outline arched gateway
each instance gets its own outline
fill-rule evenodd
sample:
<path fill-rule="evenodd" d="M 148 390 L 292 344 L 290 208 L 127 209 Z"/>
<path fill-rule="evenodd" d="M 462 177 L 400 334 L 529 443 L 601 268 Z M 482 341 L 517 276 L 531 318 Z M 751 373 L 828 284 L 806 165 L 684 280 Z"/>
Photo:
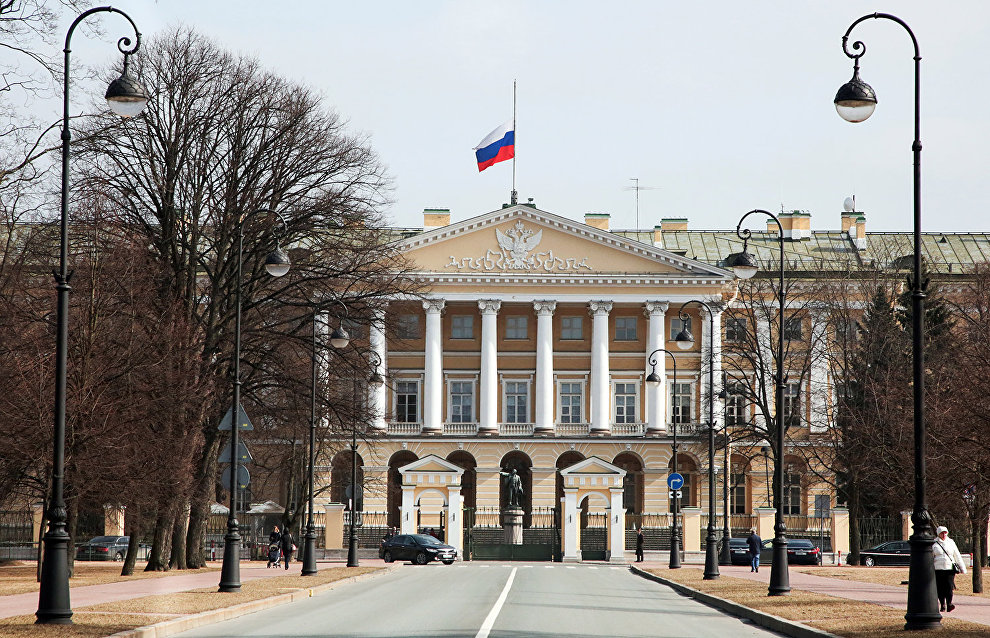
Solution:
<path fill-rule="evenodd" d="M 458 550 L 458 558 L 463 558 L 463 542 L 461 481 L 464 470 L 455 464 L 440 457 L 432 454 L 398 468 L 402 481 L 402 497 L 400 511 L 400 532 L 404 534 L 417 534 L 417 504 L 423 496 L 436 495 L 443 499 L 443 506 L 446 511 L 448 524 L 445 542 Z"/>
<path fill-rule="evenodd" d="M 581 561 L 580 543 L 581 515 L 580 505 L 588 496 L 590 501 L 603 500 L 608 503 L 607 512 L 606 560 L 610 562 L 624 562 L 624 543 L 625 511 L 623 507 L 623 483 L 626 471 L 619 467 L 594 456 L 560 471 L 562 479 L 564 495 L 562 499 L 563 562 Z"/>

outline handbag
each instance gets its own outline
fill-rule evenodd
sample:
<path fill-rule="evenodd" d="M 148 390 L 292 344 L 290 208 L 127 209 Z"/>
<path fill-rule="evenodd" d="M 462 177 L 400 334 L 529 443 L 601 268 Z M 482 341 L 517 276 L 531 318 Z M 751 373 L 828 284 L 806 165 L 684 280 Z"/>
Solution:
<path fill-rule="evenodd" d="M 292 551 L 295 552 L 297 551 L 297 547 L 294 543 L 292 546 Z"/>
<path fill-rule="evenodd" d="M 958 574 L 962 573 L 962 569 L 961 566 L 953 562 L 953 569 L 956 574 Z"/>

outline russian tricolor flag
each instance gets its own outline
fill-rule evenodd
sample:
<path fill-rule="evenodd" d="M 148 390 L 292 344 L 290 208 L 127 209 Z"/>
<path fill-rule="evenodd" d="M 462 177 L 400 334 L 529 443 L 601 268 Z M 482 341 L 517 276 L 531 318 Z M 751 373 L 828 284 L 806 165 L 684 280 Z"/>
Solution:
<path fill-rule="evenodd" d="M 494 164 L 514 157 L 514 132 L 511 120 L 498 127 L 486 136 L 475 148 L 479 172 L 484 170 Z"/>

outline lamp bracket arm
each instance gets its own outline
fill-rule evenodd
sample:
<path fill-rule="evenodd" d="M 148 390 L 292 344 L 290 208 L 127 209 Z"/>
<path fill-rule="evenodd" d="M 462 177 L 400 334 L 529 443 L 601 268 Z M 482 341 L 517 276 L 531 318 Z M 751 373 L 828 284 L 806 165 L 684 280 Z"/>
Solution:
<path fill-rule="evenodd" d="M 76 27 L 89 16 L 96 13 L 105 12 L 117 13 L 124 17 L 131 25 L 135 34 L 133 45 L 131 47 L 131 38 L 125 36 L 119 39 L 117 45 L 119 51 L 125 55 L 125 64 L 126 66 L 127 56 L 132 55 L 137 52 L 140 46 L 141 35 L 136 25 L 129 15 L 122 10 L 109 6 L 101 6 L 92 8 L 83 12 L 73 21 L 68 30 L 66 36 L 64 50 L 67 55 L 70 51 L 70 46 L 71 38 Z"/>

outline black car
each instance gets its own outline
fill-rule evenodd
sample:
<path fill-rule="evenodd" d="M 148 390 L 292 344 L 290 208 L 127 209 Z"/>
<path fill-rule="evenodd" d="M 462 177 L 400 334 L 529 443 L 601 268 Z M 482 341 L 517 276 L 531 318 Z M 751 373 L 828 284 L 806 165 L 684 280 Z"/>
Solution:
<path fill-rule="evenodd" d="M 822 565 L 822 551 L 811 540 L 805 539 L 788 539 L 787 544 L 788 564 L 795 564 L 818 565 Z"/>
<path fill-rule="evenodd" d="M 908 541 L 890 541 L 860 552 L 859 560 L 859 564 L 864 566 L 885 565 L 908 566 L 910 562 L 910 545 Z M 847 555 L 847 563 L 849 559 Z"/>
<path fill-rule="evenodd" d="M 77 547 L 76 560 L 122 561 L 126 555 L 129 542 L 129 536 L 99 536 L 93 538 Z"/>
<path fill-rule="evenodd" d="M 399 534 L 383 543 L 380 550 L 381 556 L 387 564 L 397 560 L 410 560 L 416 564 L 423 565 L 433 560 L 438 560 L 447 565 L 453 564 L 457 554 L 456 549 L 443 543 L 431 535 L 423 534 Z"/>
<path fill-rule="evenodd" d="M 751 561 L 747 539 L 743 538 L 730 538 L 729 545 L 730 558 L 733 565 L 750 565 Z"/>

